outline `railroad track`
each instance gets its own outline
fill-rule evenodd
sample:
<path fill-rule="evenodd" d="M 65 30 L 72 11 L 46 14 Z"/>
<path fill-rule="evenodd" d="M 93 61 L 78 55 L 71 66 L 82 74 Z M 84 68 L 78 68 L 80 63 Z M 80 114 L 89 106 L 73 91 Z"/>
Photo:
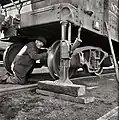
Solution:
<path fill-rule="evenodd" d="M 44 80 L 53 80 L 51 76 L 49 75 L 51 74 L 45 73 L 47 74 L 43 73 L 44 75 L 39 74 L 35 74 L 31 75 L 31 76 L 30 80 L 29 78 L 30 84 L 26 85 L 14 85 L 10 84 L 6 87 L 4 87 L 8 84 L 1 84 L 0 87 L 0 93 L 2 93 L 14 91 L 20 90 L 31 89 L 36 89 L 37 87 L 37 81 L 39 81 L 39 77 L 41 81 Z M 71 78 L 71 81 L 76 84 L 84 84 L 88 86 L 89 82 L 92 81 L 93 83 L 94 79 L 99 80 L 101 77 L 110 76 L 110 75 L 113 76 L 115 75 L 114 70 L 111 70 L 111 72 L 107 73 L 108 70 L 106 70 L 102 75 L 98 76 L 92 76 L 88 74 L 84 74 L 83 71 L 81 74 L 77 75 L 73 78 Z M 94 84 L 92 84 L 91 87 L 96 85 Z M 87 81 L 87 85 L 86 83 Z"/>
<path fill-rule="evenodd" d="M 95 85 L 91 83 L 96 83 L 100 81 L 101 80 L 102 80 L 103 82 L 104 78 L 103 77 L 110 79 L 108 84 L 113 85 L 109 83 L 116 82 L 116 81 L 114 78 L 116 77 L 109 77 L 111 76 L 115 76 L 115 74 L 113 70 L 109 72 L 106 70 L 100 77 L 96 76 L 91 76 L 87 75 L 83 76 L 84 74 L 83 72 L 81 76 L 80 74 L 80 77 L 76 77 L 71 79 L 72 82 L 73 80 L 73 83 L 82 84 L 84 84 L 84 81 L 87 85 L 87 87 L 91 93 L 91 94 L 95 95 L 96 85 Z M 35 84 L 21 85 L 10 85 L 5 88 L 6 87 L 3 87 L 7 85 L 0 85 L 0 95 L 4 95 L 4 93 L 8 93 L 9 95 L 9 92 L 13 92 L 13 93 L 17 91 L 19 91 L 16 93 L 21 94 L 18 92 L 24 90 L 29 92 L 29 90 L 36 90 L 37 88 L 37 83 L 35 82 Z M 108 120 L 107 118 L 109 118 L 109 120 L 116 120 L 118 120 L 114 118 L 116 117 L 117 119 L 117 112 L 119 109 L 118 105 L 117 107 L 113 106 L 111 109 L 113 110 L 108 109 L 104 114 L 101 114 L 99 118 L 95 120 L 103 120 L 104 117 L 104 120 Z M 42 81 L 43 79 L 44 81 L 44 77 L 46 77 L 45 80 L 49 80 L 48 79 L 50 75 L 47 72 L 46 74 L 44 73 L 42 77 L 43 77 L 42 79 L 40 74 L 33 74 L 31 78 L 30 78 L 32 83 L 32 81 L 37 81 L 38 81 L 40 77 Z M 98 98 L 95 100 L 98 101 L 100 102 L 98 103 L 98 102 L 96 104 L 105 104 L 108 106 L 107 108 L 111 106 L 107 104 L 103 96 L 103 98 L 99 97 L 102 96 L 103 92 L 104 91 L 101 91 L 102 93 L 98 94 L 96 92 L 96 96 L 98 96 Z M 105 95 L 107 95 L 110 93 L 105 93 Z M 51 78 L 50 76 L 50 79 L 51 80 L 54 80 L 52 79 Z M 92 86 L 89 85 L 90 82 Z M 43 95 L 42 97 L 44 99 L 45 99 Z M 93 103 L 91 104 L 93 107 Z M 103 86 L 103 84 L 100 85 Z M 100 78 L 103 78 L 103 80 L 102 79 Z M 115 80 L 114 82 L 113 80 L 114 80 Z M 107 83 L 106 81 L 105 83 Z M 100 87 L 99 89 L 101 89 Z M 101 102 L 99 101 L 101 101 L 103 102 Z M 114 111 L 113 109 L 114 107 Z M 22 95 L 22 92 L 21 93 Z M 38 98 L 38 95 L 37 96 Z M 95 105 L 95 102 L 94 104 Z"/>

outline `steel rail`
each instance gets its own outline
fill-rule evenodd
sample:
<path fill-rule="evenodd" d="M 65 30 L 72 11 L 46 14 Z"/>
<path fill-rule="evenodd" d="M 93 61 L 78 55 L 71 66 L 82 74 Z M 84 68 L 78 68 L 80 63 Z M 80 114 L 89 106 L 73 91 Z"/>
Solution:
<path fill-rule="evenodd" d="M 101 74 L 100 76 L 89 76 L 79 77 L 71 79 L 71 81 L 78 80 L 85 79 L 98 78 L 111 75 L 115 75 L 115 73 L 103 73 L 105 74 Z"/>
<path fill-rule="evenodd" d="M 37 83 L 35 84 L 23 85 L 19 85 L 13 86 L 6 88 L 2 88 L 0 89 L 0 93 L 4 93 L 9 92 L 22 90 L 29 89 L 36 89 L 37 87 Z M 98 78 L 111 75 L 115 75 L 115 73 L 108 73 L 100 75 L 100 77 L 96 76 L 87 76 L 74 78 L 70 79 L 72 82 L 75 81 L 79 80 L 79 81 L 83 79 L 87 79 Z M 5 83 L 4 85 L 6 85 Z M 35 79 L 35 78 L 34 77 L 34 79 Z"/>
<path fill-rule="evenodd" d="M 14 86 L 7 88 L 2 88 L 0 89 L 0 93 L 3 93 L 13 91 L 20 90 L 29 89 L 33 89 L 37 88 L 37 84 L 31 84 L 27 85 L 24 85 Z M 5 83 L 5 85 L 6 85 L 6 84 Z"/>

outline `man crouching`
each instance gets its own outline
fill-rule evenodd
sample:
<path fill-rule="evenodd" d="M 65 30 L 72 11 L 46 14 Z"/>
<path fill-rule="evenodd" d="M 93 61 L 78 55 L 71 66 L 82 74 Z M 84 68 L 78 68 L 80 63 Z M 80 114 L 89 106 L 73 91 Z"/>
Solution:
<path fill-rule="evenodd" d="M 27 75 L 29 71 L 33 66 L 35 61 L 38 60 L 43 59 L 41 58 L 46 58 L 48 54 L 46 53 L 48 52 L 44 52 L 39 54 L 38 51 L 40 50 L 37 50 L 41 48 L 46 44 L 46 40 L 44 38 L 40 37 L 39 38 L 34 41 L 36 42 L 30 42 L 23 47 L 16 56 L 14 60 L 11 65 L 11 69 L 13 73 L 13 75 L 5 74 L 4 77 L 1 77 L 0 82 L 1 83 L 5 83 L 20 84 L 24 84 L 26 83 L 28 78 L 27 79 Z"/>

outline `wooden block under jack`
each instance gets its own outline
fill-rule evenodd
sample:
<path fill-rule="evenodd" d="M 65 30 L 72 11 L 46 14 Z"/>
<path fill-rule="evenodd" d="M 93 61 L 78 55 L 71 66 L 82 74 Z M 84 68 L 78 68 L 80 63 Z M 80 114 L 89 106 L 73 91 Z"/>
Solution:
<path fill-rule="evenodd" d="M 76 97 L 79 96 L 85 95 L 85 91 L 86 87 L 83 85 L 69 84 L 63 83 L 52 81 L 39 81 L 38 83 L 38 87 L 40 90 L 44 90 L 57 93 L 62 94 L 64 94 Z"/>
<path fill-rule="evenodd" d="M 36 89 L 36 93 L 39 94 L 46 96 L 54 97 L 55 99 L 59 99 L 67 101 L 74 102 L 82 104 L 85 104 L 90 103 L 95 101 L 95 97 L 89 96 L 84 96 L 86 95 L 82 96 L 75 97 L 71 96 L 62 94 L 51 92 L 44 90 Z"/>

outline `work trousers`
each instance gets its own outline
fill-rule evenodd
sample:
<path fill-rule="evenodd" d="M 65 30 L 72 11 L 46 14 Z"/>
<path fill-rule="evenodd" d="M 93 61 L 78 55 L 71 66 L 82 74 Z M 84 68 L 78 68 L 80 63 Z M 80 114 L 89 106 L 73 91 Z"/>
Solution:
<path fill-rule="evenodd" d="M 24 78 L 19 77 L 14 74 L 14 75 L 9 76 L 6 82 L 6 83 L 17 84 L 21 84 L 21 85 L 26 83 L 26 79 Z"/>
<path fill-rule="evenodd" d="M 13 75 L 10 75 L 7 80 L 6 82 L 8 83 L 15 84 L 25 84 L 26 82 L 26 77 L 21 77 L 20 75 L 20 77 L 16 74 L 14 70 L 13 71 L 14 64 L 12 64 L 11 67 L 11 69 L 13 73 Z"/>

